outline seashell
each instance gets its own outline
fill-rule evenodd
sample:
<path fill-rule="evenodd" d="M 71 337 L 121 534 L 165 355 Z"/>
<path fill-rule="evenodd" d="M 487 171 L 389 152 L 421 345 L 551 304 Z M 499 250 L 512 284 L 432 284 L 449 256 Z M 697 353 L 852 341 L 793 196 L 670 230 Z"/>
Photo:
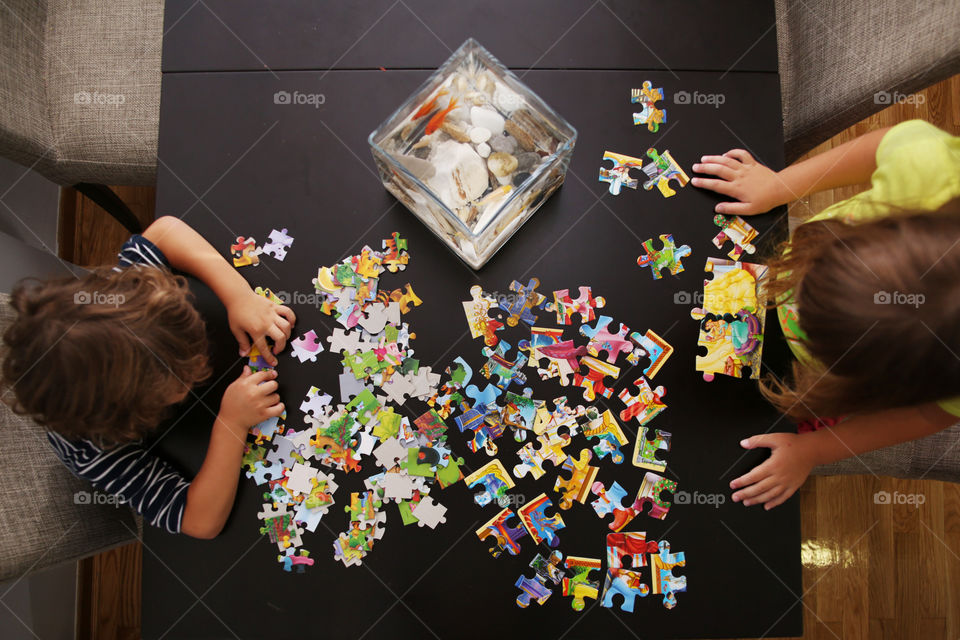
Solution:
<path fill-rule="evenodd" d="M 487 160 L 487 165 L 492 173 L 496 176 L 500 184 L 508 184 L 510 175 L 517 167 L 517 158 L 507 153 L 500 152 L 496 152 L 491 154 Z"/>
<path fill-rule="evenodd" d="M 499 135 L 504 129 L 504 118 L 492 109 L 484 107 L 477 107 L 475 106 L 470 108 L 470 118 L 473 125 L 477 127 L 482 127 L 490 131 L 492 135 Z"/>
<path fill-rule="evenodd" d="M 470 129 L 469 134 L 470 141 L 476 144 L 483 143 L 490 139 L 491 135 L 490 130 L 483 127 L 476 126 Z"/>
<path fill-rule="evenodd" d="M 450 120 L 445 120 L 441 125 L 441 130 L 448 134 L 452 138 L 460 142 L 469 142 L 471 138 L 466 130 Z"/>
<path fill-rule="evenodd" d="M 477 153 L 483 158 L 487 158 L 491 153 L 491 148 L 488 144 L 484 142 L 477 145 L 476 148 Z"/>
<path fill-rule="evenodd" d="M 487 188 L 489 182 L 484 161 L 469 144 L 460 143 L 452 140 L 448 140 L 437 145 L 430 157 L 436 171 L 435 175 L 428 181 L 428 185 L 441 200 L 451 209 L 459 208 L 481 196 Z"/>

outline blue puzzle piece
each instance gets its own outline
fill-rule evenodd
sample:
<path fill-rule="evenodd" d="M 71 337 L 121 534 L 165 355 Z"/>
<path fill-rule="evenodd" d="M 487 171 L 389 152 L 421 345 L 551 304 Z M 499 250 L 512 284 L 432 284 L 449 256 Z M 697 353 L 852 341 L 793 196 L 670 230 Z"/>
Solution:
<path fill-rule="evenodd" d="M 552 595 L 552 591 L 536 579 L 531 579 L 521 575 L 514 585 L 522 591 L 518 596 L 516 601 L 518 606 L 522 608 L 528 607 L 532 600 L 541 605 Z"/>
<path fill-rule="evenodd" d="M 634 612 L 634 601 L 637 596 L 646 597 L 649 593 L 649 587 L 641 582 L 641 573 L 625 569 L 608 569 L 605 581 L 601 606 L 608 608 L 613 608 L 613 595 L 618 594 L 624 597 L 620 609 L 627 612 Z"/>
<path fill-rule="evenodd" d="M 466 386 L 465 392 L 467 396 L 473 399 L 475 403 L 485 405 L 491 407 L 496 405 L 496 401 L 503 391 L 492 384 L 488 384 L 482 391 L 475 385 Z"/>

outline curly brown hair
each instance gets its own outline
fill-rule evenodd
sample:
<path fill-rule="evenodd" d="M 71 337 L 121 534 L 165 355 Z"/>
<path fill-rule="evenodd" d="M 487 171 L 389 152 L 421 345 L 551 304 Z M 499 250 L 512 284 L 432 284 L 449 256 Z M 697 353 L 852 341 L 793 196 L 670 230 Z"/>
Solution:
<path fill-rule="evenodd" d="M 22 280 L 11 293 L 11 305 L 19 314 L 3 335 L 2 391 L 4 400 L 17 414 L 28 415 L 39 424 L 68 437 L 90 438 L 105 446 L 137 440 L 159 424 L 174 400 L 209 376 L 205 324 L 192 302 L 185 278 L 161 269 L 133 267 L 117 271 L 107 268 L 96 269 L 83 278 L 65 278 L 46 281 Z"/>
<path fill-rule="evenodd" d="M 883 217 L 863 224 L 848 224 L 834 219 L 801 224 L 770 264 L 765 284 L 770 302 L 791 301 L 796 305 L 799 327 L 807 335 L 803 345 L 815 362 L 793 364 L 791 379 L 781 381 L 770 375 L 760 384 L 763 395 L 783 413 L 799 420 L 917 405 L 960 395 L 960 198 L 931 213 L 885 208 Z"/>

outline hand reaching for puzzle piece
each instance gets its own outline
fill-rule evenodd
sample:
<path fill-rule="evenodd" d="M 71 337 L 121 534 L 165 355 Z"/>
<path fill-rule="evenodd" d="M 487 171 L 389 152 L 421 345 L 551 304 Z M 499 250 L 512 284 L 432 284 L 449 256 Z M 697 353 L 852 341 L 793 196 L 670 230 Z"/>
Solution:
<path fill-rule="evenodd" d="M 718 179 L 696 177 L 692 179 L 693 186 L 710 190 L 734 198 L 740 202 L 721 202 L 716 205 L 715 212 L 730 215 L 752 215 L 764 213 L 779 205 L 800 197 L 801 194 L 784 193 L 787 187 L 774 171 L 756 161 L 750 153 L 741 149 L 733 149 L 720 156 L 703 156 L 700 163 L 692 165 L 693 171 L 714 176 Z"/>

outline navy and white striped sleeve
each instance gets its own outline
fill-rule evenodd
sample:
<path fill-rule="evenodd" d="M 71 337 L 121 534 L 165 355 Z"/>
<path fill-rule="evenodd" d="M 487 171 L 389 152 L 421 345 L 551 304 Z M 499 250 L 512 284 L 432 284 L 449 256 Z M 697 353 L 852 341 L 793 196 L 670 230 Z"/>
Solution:
<path fill-rule="evenodd" d="M 91 482 L 94 488 L 117 496 L 121 502 L 131 505 L 150 525 L 162 528 L 171 533 L 179 533 L 187 498 L 187 490 L 190 484 L 166 462 L 151 454 L 138 442 L 104 450 L 89 440 L 69 440 L 54 432 L 47 432 L 48 438 L 57 455 L 74 475 Z"/>
<path fill-rule="evenodd" d="M 118 255 L 118 263 L 114 270 L 119 271 L 129 266 L 140 265 L 170 269 L 171 265 L 160 249 L 141 235 L 135 234 L 128 239 L 121 249 Z"/>

